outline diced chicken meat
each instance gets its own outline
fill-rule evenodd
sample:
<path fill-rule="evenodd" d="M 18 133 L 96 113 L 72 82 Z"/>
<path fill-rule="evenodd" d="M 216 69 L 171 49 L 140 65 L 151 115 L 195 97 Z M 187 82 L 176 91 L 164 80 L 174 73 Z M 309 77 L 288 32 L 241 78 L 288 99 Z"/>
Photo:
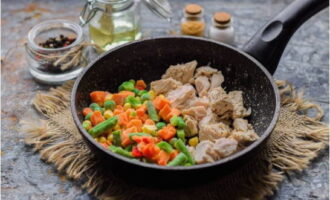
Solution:
<path fill-rule="evenodd" d="M 210 103 L 209 104 L 209 100 L 208 98 L 204 96 L 205 97 L 197 97 L 192 100 L 191 99 L 190 105 L 191 107 L 196 106 L 205 106 L 203 107 L 208 108 Z"/>
<path fill-rule="evenodd" d="M 210 83 L 209 79 L 205 76 L 199 76 L 195 79 L 195 83 L 194 81 L 196 88 L 197 92 L 200 97 L 205 96 L 206 96 L 208 91 L 210 87 Z"/>
<path fill-rule="evenodd" d="M 213 88 L 209 90 L 208 95 L 209 99 L 211 103 L 214 102 L 215 102 L 223 98 L 227 95 L 226 91 L 221 87 L 215 87 L 217 88 Z"/>
<path fill-rule="evenodd" d="M 204 67 L 200 67 L 196 69 L 195 77 L 202 76 L 207 76 L 209 78 L 214 74 L 218 72 L 218 70 L 214 68 L 207 66 L 202 66 Z"/>
<path fill-rule="evenodd" d="M 151 89 L 157 94 L 165 94 L 172 90 L 173 90 L 183 85 L 182 84 L 182 83 L 173 79 L 174 78 L 165 78 L 167 79 L 162 79 L 155 81 L 151 82 Z"/>
<path fill-rule="evenodd" d="M 188 115 L 184 115 L 184 117 L 183 117 L 186 123 L 187 127 L 186 128 L 186 132 L 185 130 L 186 135 L 190 137 L 193 136 L 197 135 L 198 133 L 198 124 L 197 120 L 192 117 L 193 116 Z"/>
<path fill-rule="evenodd" d="M 221 122 L 218 123 L 206 125 L 200 127 L 199 138 L 201 141 L 206 140 L 214 141 L 220 138 L 224 138 L 229 136 L 231 132 L 231 130 L 229 126 Z"/>
<path fill-rule="evenodd" d="M 185 115 L 189 115 L 198 120 L 201 120 L 205 115 L 206 117 L 207 111 L 204 106 L 193 106 L 195 107 L 191 107 L 187 109 L 182 110 L 182 113 Z"/>
<path fill-rule="evenodd" d="M 229 92 L 229 94 L 228 94 L 234 107 L 232 118 L 234 119 L 237 118 L 241 118 L 249 116 L 251 114 L 251 110 L 249 108 L 248 110 L 244 107 L 243 100 L 242 91 L 231 91 L 233 92 Z"/>
<path fill-rule="evenodd" d="M 195 162 L 199 164 L 211 162 L 214 162 L 217 158 L 218 160 L 218 156 L 215 152 L 213 148 L 213 143 L 209 141 L 201 141 L 196 147 L 195 151 L 193 155 Z"/>
<path fill-rule="evenodd" d="M 243 102 L 242 92 L 240 91 L 233 91 L 226 94 L 225 94 L 221 96 L 219 95 L 218 97 L 214 95 L 210 97 L 211 101 L 211 105 L 212 111 L 214 111 L 216 114 L 221 116 L 221 118 L 225 118 L 223 119 L 230 118 L 234 119 L 237 118 L 242 118 L 250 115 L 251 113 L 250 109 L 248 110 L 244 107 Z"/>
<path fill-rule="evenodd" d="M 221 72 L 222 71 L 218 71 L 218 72 L 212 75 L 211 78 L 211 82 L 210 89 L 216 88 L 217 87 L 221 87 L 221 85 L 224 81 L 224 78 Z"/>
<path fill-rule="evenodd" d="M 254 141 L 258 139 L 259 137 L 255 132 L 252 128 L 252 131 L 251 129 L 247 131 L 243 131 L 237 130 L 232 131 L 230 138 L 232 138 L 239 142 L 241 144 L 245 145 L 249 144 Z"/>
<path fill-rule="evenodd" d="M 190 62 L 183 64 L 174 65 L 169 67 L 166 72 L 162 77 L 162 79 L 171 78 L 175 79 L 175 80 L 179 81 L 184 84 L 189 83 L 193 80 L 193 76 L 195 69 L 197 65 L 197 61 L 193 61 L 191 62 Z"/>
<path fill-rule="evenodd" d="M 199 124 L 199 127 L 213 123 L 217 121 L 217 115 L 212 112 L 211 108 L 208 108 L 207 111 L 207 113 L 205 117 L 204 117 L 200 120 L 198 126 Z"/>
<path fill-rule="evenodd" d="M 215 141 L 213 146 L 214 148 L 214 150 L 220 157 L 221 158 L 227 157 L 236 152 L 238 147 L 238 142 L 236 140 L 228 138 L 221 138 Z"/>
<path fill-rule="evenodd" d="M 178 109 L 182 109 L 190 105 L 186 102 L 189 102 L 189 100 L 194 99 L 196 96 L 196 92 L 192 85 L 188 84 L 187 84 L 178 88 L 167 93 L 166 98 L 170 101 L 172 106 Z"/>
<path fill-rule="evenodd" d="M 243 131 L 247 131 L 249 129 L 248 125 L 248 121 L 244 119 L 240 118 L 236 118 L 233 123 L 233 126 L 235 130 Z"/>

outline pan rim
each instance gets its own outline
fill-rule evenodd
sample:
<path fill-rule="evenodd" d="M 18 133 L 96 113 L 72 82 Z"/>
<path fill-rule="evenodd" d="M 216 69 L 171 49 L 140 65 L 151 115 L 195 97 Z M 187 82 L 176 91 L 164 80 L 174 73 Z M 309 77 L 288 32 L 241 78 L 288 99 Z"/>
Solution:
<path fill-rule="evenodd" d="M 71 109 L 71 113 L 75 124 L 78 128 L 80 134 L 97 148 L 112 157 L 121 161 L 134 165 L 138 167 L 150 168 L 163 171 L 190 171 L 203 169 L 217 166 L 233 161 L 246 154 L 258 147 L 269 137 L 275 127 L 276 124 L 279 117 L 280 107 L 280 97 L 278 89 L 274 80 L 272 76 L 264 66 L 260 62 L 250 55 L 239 49 L 220 42 L 219 42 L 205 38 L 202 38 L 190 36 L 161 36 L 163 37 L 158 37 L 139 40 L 127 43 L 120 46 L 114 48 L 104 53 L 99 56 L 86 67 L 77 78 L 72 89 L 71 96 L 71 101 L 70 105 Z M 77 113 L 76 109 L 76 104 L 75 100 L 77 89 L 82 79 L 87 72 L 93 67 L 95 63 L 102 59 L 102 58 L 115 51 L 130 45 L 147 41 L 167 39 L 183 39 L 198 40 L 208 42 L 219 45 L 223 46 L 237 52 L 246 57 L 258 66 L 264 73 L 270 82 L 272 86 L 273 90 L 275 94 L 275 109 L 272 120 L 269 125 L 260 138 L 251 144 L 246 148 L 228 157 L 216 161 L 211 163 L 200 164 L 187 167 L 181 166 L 174 167 L 166 166 L 162 166 L 141 162 L 137 162 L 125 157 L 121 156 L 110 151 L 106 149 L 93 139 L 88 133 L 82 126 Z"/>

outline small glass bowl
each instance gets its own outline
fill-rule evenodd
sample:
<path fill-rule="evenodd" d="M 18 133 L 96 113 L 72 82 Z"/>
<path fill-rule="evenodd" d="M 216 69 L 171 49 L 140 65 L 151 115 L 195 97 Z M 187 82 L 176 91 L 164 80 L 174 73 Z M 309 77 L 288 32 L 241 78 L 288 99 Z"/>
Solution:
<path fill-rule="evenodd" d="M 87 64 L 88 60 L 84 46 L 81 46 L 84 41 L 83 36 L 83 31 L 80 25 L 66 20 L 49 20 L 36 25 L 28 32 L 28 41 L 26 45 L 26 53 L 30 72 L 34 78 L 43 83 L 57 85 L 69 80 L 76 78 Z M 45 48 L 39 45 L 39 43 L 44 42 L 51 37 L 59 37 L 60 34 L 71 38 L 75 38 L 75 41 L 71 44 L 67 46 L 59 48 Z M 55 63 L 67 53 L 74 50 L 78 51 L 65 58 L 60 62 Z M 64 65 L 72 60 L 76 61 L 72 65 Z M 79 51 L 80 56 L 76 56 Z"/>

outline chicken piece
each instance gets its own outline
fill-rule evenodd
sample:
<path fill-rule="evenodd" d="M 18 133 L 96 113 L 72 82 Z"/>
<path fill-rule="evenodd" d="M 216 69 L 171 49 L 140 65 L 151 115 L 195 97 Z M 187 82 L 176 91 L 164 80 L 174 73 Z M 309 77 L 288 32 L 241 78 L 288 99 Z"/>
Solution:
<path fill-rule="evenodd" d="M 206 117 L 207 112 L 204 106 L 193 106 L 195 107 L 191 107 L 187 109 L 182 110 L 182 113 L 185 115 L 189 115 L 193 117 L 197 120 L 201 120 L 205 115 Z"/>
<path fill-rule="evenodd" d="M 193 116 L 188 115 L 184 115 L 183 119 L 185 120 L 187 127 L 186 125 L 185 131 L 186 135 L 190 137 L 193 136 L 197 135 L 198 133 L 198 124 L 197 120 L 192 117 Z"/>
<path fill-rule="evenodd" d="M 220 71 L 216 73 L 211 76 L 211 82 L 210 89 L 216 88 L 217 87 L 221 87 L 221 85 L 224 81 L 224 76 L 223 76 L 221 71 Z"/>
<path fill-rule="evenodd" d="M 249 116 L 251 113 L 251 109 L 248 109 L 248 110 L 244 107 L 243 100 L 242 91 L 231 91 L 233 92 L 229 92 L 229 94 L 228 94 L 234 107 L 234 111 L 232 117 L 233 119 L 237 118 L 241 118 Z"/>
<path fill-rule="evenodd" d="M 214 147 L 214 151 L 218 154 L 220 158 L 224 158 L 227 157 L 232 154 L 236 152 L 238 147 L 238 142 L 236 140 L 227 138 L 221 138 L 217 140 L 216 140 L 213 147 Z"/>
<path fill-rule="evenodd" d="M 174 78 L 168 78 L 166 79 L 162 79 L 155 81 L 151 82 L 151 88 L 157 95 L 160 94 L 165 94 L 172 90 L 173 90 L 183 85 L 182 84 L 182 83 L 173 79 Z"/>
<path fill-rule="evenodd" d="M 210 105 L 209 100 L 206 96 L 202 97 L 196 97 L 195 99 L 191 100 L 190 105 L 191 107 L 196 106 L 203 106 L 207 109 L 209 106 Z"/>
<path fill-rule="evenodd" d="M 240 118 L 236 118 L 233 123 L 233 126 L 235 130 L 244 131 L 248 131 L 249 127 L 248 125 L 248 121 L 244 119 Z"/>
<path fill-rule="evenodd" d="M 221 122 L 218 123 L 206 125 L 200 127 L 199 138 L 201 141 L 206 140 L 214 141 L 220 138 L 224 138 L 229 136 L 231 132 L 231 130 L 229 126 Z"/>
<path fill-rule="evenodd" d="M 232 131 L 231 134 L 230 138 L 236 139 L 235 140 L 239 143 L 243 145 L 245 145 L 249 144 L 254 141 L 258 139 L 259 137 L 252 128 L 247 131 L 243 131 L 237 130 Z"/>
<path fill-rule="evenodd" d="M 226 94 L 227 95 L 226 91 L 221 87 L 215 87 L 217 88 L 213 88 L 209 90 L 208 95 L 209 99 L 211 103 L 223 98 Z"/>
<path fill-rule="evenodd" d="M 166 96 L 167 99 L 171 102 L 171 106 L 172 106 L 178 109 L 184 109 L 184 108 L 189 106 L 189 100 L 194 99 L 196 96 L 196 92 L 193 86 L 189 84 L 186 84 L 174 90 L 168 92 Z"/>
<path fill-rule="evenodd" d="M 208 91 L 210 87 L 210 83 L 209 79 L 205 76 L 199 76 L 195 79 L 195 83 L 194 81 L 196 88 L 197 92 L 200 97 L 206 96 Z"/>
<path fill-rule="evenodd" d="M 226 94 L 225 94 L 221 96 L 214 96 L 210 97 L 211 101 L 211 107 L 214 112 L 219 115 L 224 119 L 231 118 L 233 119 L 238 118 L 242 118 L 250 115 L 251 114 L 251 110 L 246 110 L 243 104 L 243 100 L 242 91 L 233 91 Z"/>
<path fill-rule="evenodd" d="M 199 122 L 198 126 L 201 127 L 205 125 L 211 124 L 217 121 L 217 115 L 212 112 L 211 108 L 209 108 L 208 107 L 206 116 L 202 118 Z"/>
<path fill-rule="evenodd" d="M 195 151 L 193 155 L 195 162 L 199 164 L 211 162 L 213 162 L 218 159 L 219 156 L 216 154 L 213 148 L 213 143 L 209 141 L 201 141 L 196 147 Z"/>
<path fill-rule="evenodd" d="M 218 72 L 218 70 L 214 68 L 208 66 L 205 66 L 197 68 L 196 72 L 194 77 L 203 76 L 207 76 L 209 78 L 214 74 Z"/>
<path fill-rule="evenodd" d="M 195 69 L 197 65 L 197 61 L 192 61 L 184 64 L 180 64 L 171 66 L 167 69 L 165 74 L 161 77 L 163 78 L 161 79 L 172 78 L 176 80 L 179 81 L 184 84 L 189 83 L 192 81 L 193 76 Z"/>

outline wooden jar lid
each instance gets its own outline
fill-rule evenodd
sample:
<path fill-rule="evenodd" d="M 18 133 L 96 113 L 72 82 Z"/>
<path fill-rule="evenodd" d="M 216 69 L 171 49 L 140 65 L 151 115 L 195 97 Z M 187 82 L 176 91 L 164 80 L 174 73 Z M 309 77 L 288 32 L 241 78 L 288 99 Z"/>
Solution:
<path fill-rule="evenodd" d="M 196 15 L 201 13 L 202 11 L 202 7 L 200 5 L 196 4 L 188 4 L 187 6 L 186 4 L 185 11 L 185 12 L 192 15 Z"/>
<path fill-rule="evenodd" d="M 213 18 L 216 23 L 223 24 L 229 23 L 231 20 L 231 15 L 229 13 L 223 12 L 216 12 L 213 16 Z"/>

